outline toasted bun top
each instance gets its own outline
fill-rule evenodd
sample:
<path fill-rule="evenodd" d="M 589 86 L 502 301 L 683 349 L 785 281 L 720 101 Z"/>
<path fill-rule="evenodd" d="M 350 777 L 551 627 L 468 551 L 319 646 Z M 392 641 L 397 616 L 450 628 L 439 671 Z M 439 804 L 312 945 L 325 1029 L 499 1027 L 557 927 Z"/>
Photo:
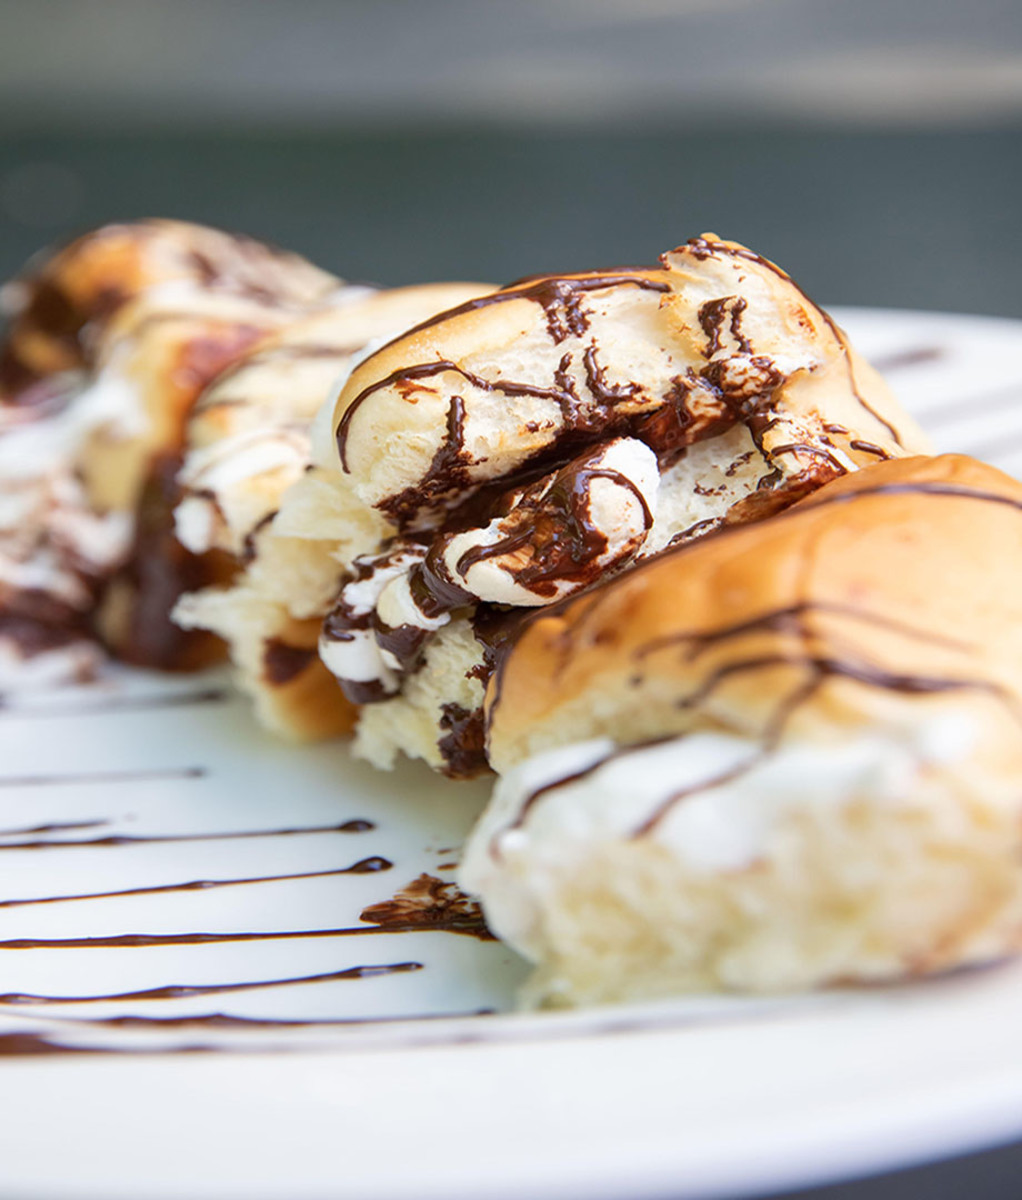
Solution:
<path fill-rule="evenodd" d="M 340 281 L 300 257 L 241 235 L 179 221 L 154 219 L 105 226 L 32 263 L 11 291 L 12 323 L 0 357 L 0 397 L 18 401 L 37 380 L 57 372 L 89 366 L 96 333 L 125 304 L 155 287 L 178 285 L 193 292 L 217 292 L 257 304 L 302 307 L 319 301 L 340 285 Z"/>
<path fill-rule="evenodd" d="M 263 523 L 279 506 L 284 490 L 307 469 L 313 449 L 309 429 L 318 411 L 329 402 L 354 358 L 372 341 L 390 335 L 442 309 L 487 292 L 482 284 L 441 283 L 386 290 L 343 288 L 333 302 L 291 322 L 257 343 L 254 349 L 218 376 L 198 399 L 187 422 L 185 463 L 178 479 L 188 508 L 180 518 L 179 534 L 194 553 L 215 547 L 237 555 L 256 546 L 247 540 L 255 525 Z"/>
<path fill-rule="evenodd" d="M 491 681 L 486 699 L 491 763 L 500 771 L 540 749 L 599 735 L 630 743 L 700 728 L 724 728 L 770 740 L 793 732 L 822 739 L 856 726 L 902 720 L 909 709 L 953 703 L 955 712 L 975 712 L 985 735 L 996 727 L 1016 742 L 1022 717 L 1022 485 L 988 465 L 960 455 L 884 462 L 827 485 L 777 518 L 728 530 L 662 555 L 540 615 L 524 628 Z"/>
<path fill-rule="evenodd" d="M 356 368 L 339 397 L 333 417 L 342 467 L 351 475 L 361 499 L 403 523 L 450 504 L 482 483 L 511 475 L 524 465 L 556 459 L 593 440 L 620 435 L 640 437 L 663 457 L 745 420 L 783 478 L 814 471 L 829 459 L 838 471 L 927 446 L 925 440 L 893 400 L 879 376 L 854 353 L 840 329 L 775 265 L 739 245 L 706 234 L 663 256 L 661 266 L 528 278 L 435 317 L 387 345 Z"/>

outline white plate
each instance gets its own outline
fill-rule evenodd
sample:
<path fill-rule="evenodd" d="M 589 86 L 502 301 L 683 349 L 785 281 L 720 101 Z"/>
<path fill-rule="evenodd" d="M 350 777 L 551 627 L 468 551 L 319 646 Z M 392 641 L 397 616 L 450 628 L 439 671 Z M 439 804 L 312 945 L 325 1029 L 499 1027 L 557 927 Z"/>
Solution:
<path fill-rule="evenodd" d="M 422 874 L 449 880 L 459 843 L 485 795 L 484 786 L 447 784 L 410 764 L 389 776 L 352 762 L 338 745 L 299 750 L 274 743 L 254 728 L 245 705 L 210 680 L 169 680 L 120 671 L 94 686 L 33 698 L 0 711 L 0 1049 L 41 1052 L 4 1058 L 0 1127 L 0 1189 L 26 1197 L 336 1197 L 471 1200 L 502 1196 L 681 1197 L 746 1194 L 904 1163 L 1022 1134 L 1022 966 L 1014 964 L 910 986 L 777 1001 L 702 1001 L 574 1014 L 516 1015 L 508 1010 L 524 966 L 498 943 L 438 930 L 374 931 L 359 914 Z M 944 449 L 975 451 L 1009 469 L 1022 470 L 1022 323 L 872 310 L 838 313 L 859 346 L 883 368 Z M 170 884 L 238 880 L 246 883 L 153 891 Z M 59 1046 L 116 1053 L 41 1053 Z M 335 828 L 355 819 L 375 826 L 357 831 Z M 369 858 L 376 871 L 340 872 Z M 66 899 L 116 890 L 127 896 Z"/>

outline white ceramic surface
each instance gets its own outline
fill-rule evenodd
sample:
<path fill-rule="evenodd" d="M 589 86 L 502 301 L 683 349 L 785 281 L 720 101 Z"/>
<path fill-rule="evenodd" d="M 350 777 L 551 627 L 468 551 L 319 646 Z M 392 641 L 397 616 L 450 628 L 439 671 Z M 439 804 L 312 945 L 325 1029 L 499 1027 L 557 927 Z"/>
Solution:
<path fill-rule="evenodd" d="M 358 915 L 423 873 L 445 880 L 486 787 L 450 784 L 411 764 L 388 776 L 351 762 L 341 746 L 296 749 L 270 741 L 218 679 L 174 680 L 120 670 L 93 686 L 32 697 L 0 708 L 0 1047 L 43 1050 L 62 1045 L 117 1053 L 43 1053 L 3 1058 L 0 1097 L 0 1193 L 24 1197 L 327 1197 L 476 1200 L 492 1197 L 687 1197 L 750 1194 L 936 1156 L 1022 1134 L 1022 965 L 1014 964 L 903 987 L 772 1001 L 701 1001 L 573 1014 L 516 1015 L 509 1010 L 524 965 L 498 943 L 436 930 L 377 932 Z M 973 452 L 1022 473 L 1022 322 L 851 309 L 836 314 L 944 448 Z M 356 818 L 374 825 L 357 833 L 335 828 Z M 369 858 L 381 870 L 342 873 Z M 188 890 L 151 890 L 201 880 Z"/>

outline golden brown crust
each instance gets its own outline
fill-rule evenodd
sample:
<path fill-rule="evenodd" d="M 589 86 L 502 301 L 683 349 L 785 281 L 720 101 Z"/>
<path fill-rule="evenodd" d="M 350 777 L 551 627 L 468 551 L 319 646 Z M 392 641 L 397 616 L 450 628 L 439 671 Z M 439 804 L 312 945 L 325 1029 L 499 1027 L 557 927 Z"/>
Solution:
<path fill-rule="evenodd" d="M 183 282 L 204 290 L 249 297 L 259 303 L 312 303 L 337 284 L 333 277 L 299 258 L 240 235 L 179 221 L 152 219 L 100 227 L 32 264 L 15 285 L 16 310 L 0 355 L 0 396 L 6 401 L 33 403 L 29 390 L 47 376 L 92 365 L 99 331 L 125 305 L 153 286 Z"/>
<path fill-rule="evenodd" d="M 351 731 L 356 711 L 314 652 L 322 618 L 300 622 L 289 611 L 305 616 L 317 606 L 309 574 L 321 586 L 324 570 L 331 576 L 330 595 L 339 587 L 343 568 L 330 556 L 340 548 L 322 537 L 322 525 L 311 525 L 306 538 L 290 538 L 278 530 L 276 516 L 289 489 L 309 478 L 311 422 L 353 357 L 368 343 L 445 308 L 489 291 L 488 284 L 436 283 L 345 296 L 280 330 L 218 378 L 201 396 L 187 425 L 188 455 L 178 480 L 184 484 L 179 533 L 195 551 L 211 545 L 234 557 L 239 569 L 232 586 L 214 597 L 189 595 L 185 601 L 188 624 L 200 627 L 208 621 L 227 641 L 244 689 L 254 697 L 259 714 L 273 729 L 300 740 L 315 740 Z M 246 469 L 246 457 L 254 449 L 271 448 L 270 464 Z M 205 516 L 195 540 L 182 530 L 189 515 L 187 506 Z M 289 543 L 293 557 L 280 564 L 273 556 Z M 308 663 L 290 650 L 307 650 Z M 266 594 L 270 574 L 274 591 Z"/>
<path fill-rule="evenodd" d="M 172 511 L 177 498 L 175 479 L 187 415 L 202 388 L 266 337 L 339 290 L 340 281 L 298 257 L 235 234 L 175 221 L 152 220 L 100 228 L 30 267 L 10 291 L 13 316 L 0 356 L 0 415 L 5 414 L 3 433 L 38 430 L 37 443 L 52 442 L 52 461 L 38 450 L 38 473 L 27 472 L 20 487 L 39 527 L 32 540 L 11 536 L 0 550 L 21 562 L 27 554 L 54 592 L 74 590 L 81 613 L 120 657 L 153 666 L 186 670 L 219 653 L 215 639 L 183 634 L 169 623 L 169 610 L 180 589 L 225 582 L 224 564 L 187 555 L 173 538 Z M 4 445 L 16 457 L 17 441 Z"/>
<path fill-rule="evenodd" d="M 318 658 L 317 645 L 321 623 L 319 619 L 300 621 L 292 619 L 281 625 L 274 637 L 266 640 L 263 647 L 263 684 L 256 698 L 261 718 L 272 727 L 299 741 L 315 741 L 348 734 L 354 728 L 358 710 L 344 696 L 333 677 Z"/>
<path fill-rule="evenodd" d="M 439 315 L 378 351 L 355 370 L 338 399 L 333 419 L 341 461 L 364 501 L 401 520 L 413 520 L 481 484 L 566 453 L 586 441 L 624 434 L 645 440 L 665 462 L 686 446 L 745 422 L 775 473 L 772 487 L 807 478 L 828 478 L 884 458 L 929 450 L 926 440 L 893 399 L 880 377 L 853 351 L 841 329 L 778 267 L 740 245 L 705 234 L 662 256 L 663 266 L 533 277 Z"/>
<path fill-rule="evenodd" d="M 605 733 L 627 742 L 700 728 L 726 728 L 767 739 L 794 731 L 823 738 L 840 729 L 899 719 L 905 705 L 954 703 L 980 713 L 987 732 L 1010 730 L 1016 739 L 1022 710 L 1022 593 L 1017 582 L 1022 553 L 1022 485 L 983 463 L 959 455 L 889 461 L 835 481 L 773 520 L 726 531 L 652 560 L 529 622 L 489 687 L 487 700 L 490 759 L 499 771 L 538 749 Z"/>
<path fill-rule="evenodd" d="M 537 275 L 485 293 L 421 323 L 380 349 L 353 373 L 335 409 L 335 428 L 351 400 L 367 387 L 412 364 L 442 358 L 459 359 L 471 354 L 506 345 L 532 325 L 536 317 L 536 291 L 559 282 L 588 284 L 604 280 L 616 281 L 614 286 L 635 286 L 635 281 L 646 281 L 658 288 L 667 288 L 668 272 L 660 267 L 633 267 L 604 271 L 585 271 L 559 275 Z"/>

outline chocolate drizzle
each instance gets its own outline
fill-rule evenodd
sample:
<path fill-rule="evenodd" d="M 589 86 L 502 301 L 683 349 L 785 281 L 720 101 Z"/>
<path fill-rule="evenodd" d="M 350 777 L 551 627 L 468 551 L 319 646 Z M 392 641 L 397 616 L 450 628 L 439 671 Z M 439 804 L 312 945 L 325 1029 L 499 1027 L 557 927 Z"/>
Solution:
<path fill-rule="evenodd" d="M 178 1000 L 202 995 L 223 994 L 353 979 L 363 979 L 398 973 L 421 970 L 424 965 L 415 961 L 389 964 L 358 966 L 334 971 L 280 979 L 270 979 L 206 985 L 177 984 L 103 995 L 66 996 L 30 993 L 14 993 L 0 994 L 0 1004 L 20 1007 L 158 1000 Z"/>
<path fill-rule="evenodd" d="M 282 882 L 356 874 L 378 873 L 392 868 L 394 864 L 381 856 L 370 856 L 347 867 L 283 874 L 224 879 L 201 879 L 178 883 L 142 886 L 133 888 L 33 898 L 0 900 L 0 909 L 55 904 L 104 899 L 115 899 L 130 896 L 202 891 L 245 885 Z"/>
<path fill-rule="evenodd" d="M 128 835 L 124 834 L 103 835 L 90 838 L 7 841 L 0 844 L 0 852 L 11 851 L 110 847 L 139 844 L 220 841 L 230 841 L 263 838 L 273 838 L 331 833 L 355 833 L 364 831 L 366 823 L 362 821 L 351 821 L 334 824 L 235 831 L 227 832 Z"/>
<path fill-rule="evenodd" d="M 874 368 L 883 373 L 891 373 L 938 360 L 946 356 L 947 352 L 945 348 L 940 346 L 918 346 L 890 352 L 884 355 L 872 357 L 872 364 Z"/>
<path fill-rule="evenodd" d="M 500 853 L 499 840 L 501 834 L 522 827 L 530 813 L 538 802 L 553 792 L 590 777 L 610 762 L 651 747 L 676 739 L 676 735 L 668 735 L 616 748 L 587 766 L 579 769 L 536 788 L 525 798 L 514 820 L 496 835 L 491 845 L 491 851 L 499 857 Z"/>
<path fill-rule="evenodd" d="M 788 453 L 809 455 L 809 456 L 822 459 L 835 469 L 836 474 L 847 474 L 847 467 L 832 453 L 822 446 L 816 446 L 804 443 L 790 443 L 774 447 L 770 453 L 775 458 Z"/>
<path fill-rule="evenodd" d="M 751 353 L 751 345 L 741 331 L 741 317 L 747 306 L 747 302 L 743 298 L 736 296 L 729 296 L 705 302 L 700 308 L 698 314 L 699 323 L 708 340 L 703 356 L 708 359 L 722 349 L 721 337 L 725 320 L 728 320 L 731 335 L 737 343 L 740 353 Z"/>
<path fill-rule="evenodd" d="M 0 639 L 13 644 L 22 657 L 29 658 L 39 654 L 72 646 L 90 637 L 89 622 L 84 612 L 38 589 L 26 589 L 22 591 L 11 591 L 3 596 L 3 608 L 0 612 Z M 92 592 L 92 588 L 86 585 L 86 592 Z"/>
<path fill-rule="evenodd" d="M 639 385 L 633 382 L 611 386 L 606 379 L 606 368 L 599 364 L 597 358 L 597 346 L 594 341 L 586 350 L 583 356 L 583 363 L 587 387 L 595 399 L 600 404 L 611 406 L 631 398 L 640 390 Z M 561 376 L 566 375 L 566 365 L 562 359 Z"/>
<path fill-rule="evenodd" d="M 432 318 L 402 336 L 406 337 L 463 314 L 510 300 L 523 299 L 535 301 L 544 309 L 551 338 L 558 344 L 569 336 L 580 337 L 588 328 L 588 318 L 581 306 L 582 295 L 588 292 L 623 285 L 661 293 L 670 291 L 669 282 L 640 273 L 572 278 L 545 278 L 478 298 Z M 552 400 L 560 406 L 569 430 L 577 429 L 578 403 L 573 386 L 565 386 L 566 361 L 562 359 L 561 379 L 553 389 L 507 380 L 487 380 L 446 359 L 400 369 L 364 388 L 346 408 L 337 430 L 337 442 L 343 469 L 348 470 L 347 446 L 352 420 L 364 403 L 376 392 L 392 387 L 401 390 L 404 385 L 451 371 L 460 375 L 479 389 L 514 396 L 526 396 Z M 632 396 L 638 389 L 631 384 L 610 388 L 595 358 L 596 347 L 594 343 L 585 353 L 583 360 L 590 386 L 597 403 L 613 403 Z M 461 467 L 460 459 L 456 457 L 453 463 L 432 464 L 417 492 L 434 483 L 433 493 L 438 490 L 445 467 Z M 387 503 L 387 511 L 396 517 L 405 514 L 414 498 L 403 494 Z M 451 439 L 450 430 L 448 440 L 457 456 L 462 438 Z M 428 492 L 417 501 L 419 506 L 435 497 Z M 463 411 L 458 428 L 463 429 Z"/>
<path fill-rule="evenodd" d="M 456 569 L 463 579 L 474 565 L 497 557 L 518 559 L 505 567 L 517 583 L 540 596 L 553 598 L 563 580 L 582 586 L 596 579 L 607 566 L 599 561 L 608 548 L 607 536 L 592 522 L 590 514 L 590 489 L 594 480 L 606 479 L 629 491 L 640 505 L 646 532 L 652 526 L 653 518 L 644 496 L 636 484 L 616 469 L 588 465 L 585 460 L 569 464 L 559 472 L 552 483 L 531 503 L 523 500 L 516 514 L 519 518 L 508 533 L 493 544 L 474 546 L 460 556 Z"/>
<path fill-rule="evenodd" d="M 475 777 L 488 770 L 485 748 L 484 714 L 481 707 L 469 710 L 458 704 L 448 703 L 443 705 L 441 712 L 440 727 L 443 732 L 437 743 L 439 751 L 445 763 L 444 773 L 453 779 L 467 779 Z"/>
<path fill-rule="evenodd" d="M 580 305 L 581 294 L 622 285 L 630 285 L 645 290 L 663 293 L 670 291 L 668 280 L 652 277 L 663 273 L 661 268 L 649 266 L 629 268 L 590 275 L 553 277 L 547 275 L 529 276 L 508 285 L 503 288 L 435 315 L 401 334 L 385 347 L 418 334 L 452 318 L 500 303 L 522 299 L 533 301 L 543 308 L 551 337 L 558 343 L 574 331 L 577 337 L 588 329 L 588 320 Z"/>
<path fill-rule="evenodd" d="M 113 647 L 118 657 L 130 663 L 170 670 L 192 670 L 211 664 L 222 657 L 222 642 L 206 631 L 185 631 L 172 622 L 170 614 L 181 595 L 224 580 L 228 567 L 217 553 L 196 556 L 187 551 L 175 538 L 173 511 L 182 497 L 177 478 L 181 463 L 179 453 L 164 453 L 154 460 L 136 509 L 136 533 L 126 564 L 107 587 L 126 591 L 130 599 L 125 626 L 114 630 Z"/>
<path fill-rule="evenodd" d="M 133 933 L 104 936 L 52 938 L 13 938 L 0 940 L 0 951 L 61 950 L 71 949 L 80 950 L 96 949 L 215 945 L 241 943 L 284 942 L 371 936 L 383 933 L 398 933 L 425 928 L 447 928 L 441 921 L 418 923 L 380 923 L 383 927 L 359 926 L 300 929 L 225 931 L 219 932 L 207 931 L 157 934 Z"/>
<path fill-rule="evenodd" d="M 851 449 L 858 452 L 870 454 L 882 460 L 888 460 L 892 457 L 890 453 L 881 447 L 873 443 L 866 441 L 856 439 L 849 442 Z"/>
<path fill-rule="evenodd" d="M 485 940 L 495 940 L 487 927 L 481 910 L 476 901 L 467 896 L 451 882 L 424 873 L 395 894 L 393 899 L 369 906 L 362 911 L 361 919 L 386 930 L 405 931 L 420 929 L 442 929 L 449 932 L 465 934 Z"/>
<path fill-rule="evenodd" d="M 207 772 L 204 767 L 170 767 L 133 770 L 80 771 L 64 774 L 0 775 L 0 788 L 72 786 L 91 783 L 116 784 L 127 784 L 157 780 L 182 780 L 202 778 Z"/>
<path fill-rule="evenodd" d="M 104 1011 L 107 1007 L 172 1003 L 210 996 L 256 993 L 410 974 L 424 969 L 419 961 L 329 962 L 321 969 L 279 973 L 261 968 L 240 979 L 229 971 L 222 977 L 146 982 L 141 986 L 96 989 L 12 987 L 13 972 L 8 972 L 8 988 L 0 997 L 7 1019 L 20 1012 L 48 1025 L 0 1034 L 0 1057 L 78 1053 L 179 1053 L 194 1050 L 229 1051 L 237 1047 L 230 1041 L 162 1044 L 86 1041 L 84 1031 L 106 1028 L 154 1032 L 195 1029 L 223 1030 L 314 1029 L 374 1022 L 374 1016 L 336 1019 L 267 1018 L 214 1012 L 154 1015 Z M 365 909 L 364 924 L 326 928 L 305 927 L 193 930 L 166 932 L 116 932 L 107 936 L 11 937 L 0 940 L 0 952 L 120 950 L 167 947 L 192 947 L 301 941 L 321 941 L 329 956 L 334 939 L 375 938 L 412 931 L 444 931 L 489 938 L 477 908 L 452 885 L 425 876 L 400 891 L 394 899 Z M 363 817 L 337 823 L 225 832 L 86 837 L 71 836 L 111 824 L 113 818 L 41 819 L 0 828 L 0 848 L 14 850 L 90 846 L 122 847 L 139 842 L 230 840 L 339 832 L 358 835 L 376 827 Z M 215 878 L 196 878 L 116 888 L 102 887 L 56 895 L 9 897 L 0 901 L 2 910 L 208 892 L 250 886 L 288 885 L 338 876 L 376 875 L 394 869 L 391 860 L 375 854 L 341 866 Z M 104 1006 L 96 1017 L 63 1016 L 63 1007 Z M 284 1049 L 276 1042 L 246 1049 Z"/>
<path fill-rule="evenodd" d="M 318 661 L 315 648 L 299 647 L 274 637 L 265 640 L 263 651 L 263 678 L 270 685 L 280 687 L 290 683 L 313 663 Z"/>
<path fill-rule="evenodd" d="M 51 278 L 41 276 L 23 283 L 29 293 L 28 302 L 17 315 L 0 353 L 0 389 L 3 404 L 33 405 L 38 395 L 33 386 L 51 372 L 80 368 L 86 365 L 88 354 L 86 335 L 89 326 L 106 319 L 129 297 L 114 286 L 100 287 L 86 303 L 79 303 Z M 39 365 L 38 347 L 41 342 L 48 347 L 50 357 L 45 368 Z M 26 359 L 23 349 L 28 349 L 31 358 Z"/>
<path fill-rule="evenodd" d="M 875 688 L 912 695 L 936 694 L 959 691 L 984 693 L 1005 704 L 1022 724 L 1022 712 L 1011 694 L 990 680 L 920 675 L 886 671 L 863 659 L 814 653 L 805 649 L 813 637 L 802 622 L 811 613 L 828 613 L 883 628 L 910 638 L 932 642 L 949 650 L 969 652 L 969 645 L 850 606 L 805 603 L 758 614 L 724 629 L 704 631 L 683 631 L 666 638 L 654 639 L 636 653 L 637 661 L 675 645 L 686 650 L 690 659 L 720 641 L 760 631 L 788 632 L 801 640 L 802 652 L 761 654 L 724 664 L 699 685 L 695 692 L 678 701 L 679 708 L 689 709 L 705 701 L 719 686 L 734 676 L 780 666 L 802 667 L 810 676 L 798 694 L 798 704 L 828 678 L 844 678 Z M 1009 496 L 955 484 L 919 480 L 913 483 L 884 483 L 827 495 L 817 495 L 776 515 L 774 520 L 796 520 L 820 507 L 853 503 L 883 495 L 912 495 L 995 504 L 1022 512 L 1022 502 Z M 572 622 L 578 629 L 613 593 L 613 579 L 592 588 Z M 507 655 L 495 655 L 493 692 L 488 709 L 491 714 L 499 704 Z M 690 545 L 672 545 L 634 570 L 653 569 L 663 556 L 687 553 Z M 740 529 L 726 527 L 703 534 L 703 540 L 740 535 Z M 563 612 L 577 599 L 571 598 L 542 610 L 540 618 Z M 570 654 L 570 639 L 561 650 Z M 795 709 L 783 712 L 785 722 Z M 537 619 L 531 614 L 522 623 Z M 523 635 L 520 626 L 515 639 Z"/>
<path fill-rule="evenodd" d="M 789 283 L 821 317 L 839 343 L 845 359 L 850 387 L 861 407 L 886 429 L 897 445 L 903 445 L 896 427 L 880 415 L 861 393 L 858 387 L 849 347 L 843 332 L 830 315 L 816 304 L 800 286 L 784 271 L 771 261 L 740 245 L 697 237 L 688 240 L 685 248 L 700 261 L 719 253 L 754 262 Z"/>
<path fill-rule="evenodd" d="M 271 525 L 277 514 L 277 509 L 263 515 L 245 535 L 243 541 L 241 559 L 244 564 L 248 565 L 255 560 L 257 553 L 257 541 L 260 534 Z M 216 505 L 216 498 L 212 497 L 212 502 Z"/>
<path fill-rule="evenodd" d="M 345 411 L 337 429 L 337 440 L 343 469 L 349 470 L 346 450 L 352 420 L 364 403 L 376 392 L 393 387 L 405 395 L 414 391 L 414 385 L 420 380 L 433 378 L 446 373 L 457 374 L 478 389 L 513 396 L 528 396 L 556 401 L 567 413 L 577 402 L 573 394 L 564 387 L 548 388 L 505 379 L 489 380 L 449 360 L 440 359 L 434 361 L 401 368 L 364 388 L 352 401 Z M 448 411 L 448 439 L 455 442 L 451 449 L 442 448 L 436 453 L 459 455 L 464 426 L 464 406 L 460 397 L 455 397 Z M 449 460 L 442 456 L 439 465 L 461 467 L 460 456 Z M 431 471 L 437 466 L 435 459 Z"/>
<path fill-rule="evenodd" d="M 834 603 L 805 601 L 759 614 L 728 626 L 702 631 L 685 631 L 649 641 L 636 654 L 640 660 L 670 647 L 688 647 L 686 658 L 691 661 L 716 644 L 747 634 L 761 632 L 780 632 L 805 637 L 804 618 L 810 615 L 832 615 L 894 632 L 911 639 L 953 650 L 967 652 L 973 648 L 971 644 L 928 632 L 917 627 L 859 607 Z"/>

